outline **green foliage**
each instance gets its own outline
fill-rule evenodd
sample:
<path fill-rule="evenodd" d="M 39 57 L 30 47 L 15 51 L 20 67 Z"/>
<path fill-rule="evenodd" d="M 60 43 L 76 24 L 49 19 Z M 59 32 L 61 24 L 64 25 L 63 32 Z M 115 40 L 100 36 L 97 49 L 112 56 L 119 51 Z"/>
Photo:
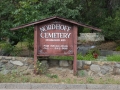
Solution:
<path fill-rule="evenodd" d="M 5 43 L 0 44 L 1 50 L 3 51 L 3 55 L 9 55 L 16 56 L 20 54 L 22 50 L 22 48 L 14 46 L 13 46 L 9 43 L 3 42 Z"/>
<path fill-rule="evenodd" d="M 1 0 L 0 3 L 0 13 L 1 11 L 0 16 L 0 38 L 3 37 L 1 38 L 11 37 L 9 36 L 13 33 L 11 32 L 10 31 L 11 26 L 12 28 L 13 22 L 14 20 L 11 12 L 15 10 L 16 8 L 16 7 L 18 0 L 16 0 L 15 4 L 13 1 L 9 0 Z"/>
<path fill-rule="evenodd" d="M 81 54 L 77 54 L 77 60 L 95 60 L 95 59 L 92 54 L 91 52 L 93 51 L 90 51 L 90 52 L 85 55 L 85 56 Z M 53 56 L 55 57 L 51 56 L 50 58 L 52 59 L 65 60 L 73 60 L 73 56 Z"/>
<path fill-rule="evenodd" d="M 15 46 L 11 52 L 10 55 L 15 56 L 19 56 L 21 54 L 22 50 L 22 48 L 19 48 Z"/>
<path fill-rule="evenodd" d="M 120 51 L 120 46 L 118 46 L 114 49 L 117 51 Z"/>
<path fill-rule="evenodd" d="M 77 76 L 84 77 L 85 75 L 85 74 L 84 70 L 79 70 L 77 74 Z"/>
<path fill-rule="evenodd" d="M 90 29 L 88 28 L 84 28 L 83 31 L 83 33 L 89 33 L 90 31 Z"/>
<path fill-rule="evenodd" d="M 73 57 L 71 56 L 51 56 L 50 58 L 54 59 L 65 60 L 73 60 Z"/>
<path fill-rule="evenodd" d="M 103 0 L 96 0 L 98 1 L 92 0 L 1 0 L 0 3 L 0 38 L 2 37 L 15 38 L 22 41 L 22 40 L 27 38 L 32 40 L 33 38 L 33 27 L 25 28 L 20 30 L 13 33 L 13 30 L 11 33 L 10 28 L 11 28 L 24 24 L 47 18 L 53 16 L 58 16 L 74 20 L 78 22 L 83 22 L 103 29 L 103 34 L 105 35 L 106 39 L 112 40 L 119 39 L 120 37 L 120 31 L 119 33 L 120 27 L 120 6 L 120 2 L 119 0 L 111 1 L 111 4 L 109 1 Z M 83 32 L 81 31 L 84 29 L 84 32 L 89 32 L 89 30 L 87 29 L 81 28 L 80 26 L 79 31 L 79 32 Z"/>
<path fill-rule="evenodd" d="M 84 57 L 82 54 L 78 54 L 77 56 L 77 60 L 94 60 L 96 59 L 92 57 L 94 56 L 90 53 L 88 55 L 87 53 Z"/>
<path fill-rule="evenodd" d="M 119 62 L 120 60 L 120 55 L 110 55 L 112 56 L 107 56 L 107 60 L 110 61 L 115 61 Z"/>
<path fill-rule="evenodd" d="M 103 23 L 102 27 L 103 29 L 103 34 L 104 34 L 106 39 L 109 40 L 119 40 L 120 38 L 120 23 L 119 25 L 120 21 L 120 9 L 118 10 L 117 10 L 114 17 L 107 17 Z"/>
<path fill-rule="evenodd" d="M 47 77 L 52 78 L 58 78 L 58 76 L 54 74 L 46 74 Z"/>
<path fill-rule="evenodd" d="M 35 67 L 34 65 L 36 72 L 36 74 L 45 74 L 47 72 L 47 68 L 46 65 L 42 64 L 38 59 Z"/>
<path fill-rule="evenodd" d="M 13 50 L 14 48 L 11 44 L 7 43 L 3 43 L 5 44 L 2 44 L 1 48 L 3 52 L 3 54 L 5 54 L 10 55 L 10 54 Z"/>
<path fill-rule="evenodd" d="M 88 83 L 94 83 L 94 78 L 92 77 L 88 77 L 87 80 Z"/>
<path fill-rule="evenodd" d="M 33 39 L 28 38 L 27 40 L 26 38 L 27 46 L 28 50 L 32 50 L 33 52 L 34 48 L 34 44 Z"/>

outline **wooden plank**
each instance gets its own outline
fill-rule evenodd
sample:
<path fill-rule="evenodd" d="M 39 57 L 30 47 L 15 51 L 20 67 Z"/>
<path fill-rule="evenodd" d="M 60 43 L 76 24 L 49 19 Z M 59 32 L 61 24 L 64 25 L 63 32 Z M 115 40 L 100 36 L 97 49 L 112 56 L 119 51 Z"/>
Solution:
<path fill-rule="evenodd" d="M 75 76 L 77 73 L 77 31 L 78 29 L 76 25 L 73 26 L 74 34 L 74 55 L 73 68 L 73 72 Z"/>
<path fill-rule="evenodd" d="M 56 54 L 52 55 L 48 54 L 50 55 L 36 55 L 39 56 L 67 56 L 63 54 L 54 55 Z M 75 56 L 73 55 L 66 55 L 69 56 Z"/>
<path fill-rule="evenodd" d="M 52 17 L 44 19 L 37 21 L 26 24 L 13 28 L 9 29 L 11 30 L 15 30 L 27 27 L 33 25 L 39 24 L 45 22 L 55 19 L 62 20 L 70 23 L 73 24 L 80 26 L 81 26 L 95 30 L 101 32 L 101 28 L 100 30 L 99 28 L 88 25 L 82 23 L 76 22 L 72 20 L 67 19 L 55 16 L 56 17 Z"/>
<path fill-rule="evenodd" d="M 37 29 L 37 25 L 35 25 L 34 28 L 34 74 L 36 74 L 36 69 L 37 57 L 37 44 L 38 46 L 37 41 L 37 34 L 38 30 Z"/>
<path fill-rule="evenodd" d="M 38 33 L 39 33 L 38 36 L 39 41 L 37 41 L 41 43 L 38 43 L 38 47 L 39 47 L 38 51 L 38 55 L 50 55 L 48 56 L 53 55 L 73 55 L 73 25 L 62 21 L 55 20 L 50 22 L 44 23 L 45 24 L 41 25 L 42 24 L 38 25 L 39 30 Z"/>

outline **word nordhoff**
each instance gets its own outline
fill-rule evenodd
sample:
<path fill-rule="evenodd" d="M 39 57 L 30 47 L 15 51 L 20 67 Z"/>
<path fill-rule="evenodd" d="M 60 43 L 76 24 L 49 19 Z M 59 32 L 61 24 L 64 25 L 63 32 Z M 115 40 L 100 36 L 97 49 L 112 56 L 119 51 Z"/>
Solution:
<path fill-rule="evenodd" d="M 46 31 L 51 30 L 60 30 L 69 32 L 71 28 L 71 27 L 65 25 L 57 24 L 49 24 L 51 25 L 46 25 L 40 28 L 41 33 L 40 34 L 40 38 L 70 38 L 71 33 L 57 33 L 59 32 L 55 33 L 45 33 Z"/>
<path fill-rule="evenodd" d="M 72 28 L 70 27 L 65 25 L 57 24 L 49 24 L 51 25 L 46 25 L 40 28 L 41 33 L 42 32 L 50 30 L 61 30 L 68 31 Z"/>

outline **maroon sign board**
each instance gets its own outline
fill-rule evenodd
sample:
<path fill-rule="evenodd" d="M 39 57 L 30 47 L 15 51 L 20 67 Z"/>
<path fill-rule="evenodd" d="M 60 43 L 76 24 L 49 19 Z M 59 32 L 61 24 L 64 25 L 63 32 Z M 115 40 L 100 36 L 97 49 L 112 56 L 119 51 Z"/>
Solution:
<path fill-rule="evenodd" d="M 36 53 L 34 55 L 34 59 L 36 64 L 37 56 L 67 56 L 65 55 L 70 56 L 74 56 L 75 60 L 74 61 L 74 67 L 76 67 L 76 62 L 77 46 L 77 26 L 76 26 L 73 24 L 60 20 L 50 20 L 50 21 L 40 24 L 39 24 L 35 26 L 35 30 L 33 31 L 35 31 L 34 35 L 35 37 L 34 42 L 35 40 L 34 45 L 34 49 Z M 78 72 L 76 70 L 78 69 L 74 68 L 74 72 Z"/>
<path fill-rule="evenodd" d="M 100 31 L 102 30 L 91 26 L 90 26 L 80 23 L 75 22 L 70 20 L 58 17 L 52 17 L 50 18 L 49 18 L 34 22 L 30 23 L 20 26 L 10 29 L 12 30 L 16 30 L 22 28 L 28 27 L 29 26 L 34 25 L 34 65 L 36 65 L 38 55 L 39 56 L 65 56 L 63 55 L 68 56 L 72 56 L 74 57 L 73 64 L 74 76 L 77 72 L 77 64 L 76 60 L 77 50 L 77 34 L 78 26 L 81 26 L 89 28 L 93 30 Z"/>
<path fill-rule="evenodd" d="M 37 34 L 38 44 L 37 55 L 49 55 L 47 56 L 56 55 L 73 55 L 73 51 L 74 53 L 73 48 L 74 48 L 73 45 L 73 38 L 74 40 L 73 35 L 74 37 L 73 32 L 74 34 L 72 25 L 67 24 L 60 21 L 50 21 L 52 22 L 41 25 L 38 25 L 38 36 Z"/>

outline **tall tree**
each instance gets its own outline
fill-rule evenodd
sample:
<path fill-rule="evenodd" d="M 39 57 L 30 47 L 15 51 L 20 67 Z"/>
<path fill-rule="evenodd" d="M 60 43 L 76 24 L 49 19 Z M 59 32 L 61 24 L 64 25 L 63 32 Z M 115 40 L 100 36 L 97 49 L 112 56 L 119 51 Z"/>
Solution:
<path fill-rule="evenodd" d="M 10 32 L 10 28 L 14 27 L 27 23 L 39 20 L 52 16 L 60 16 L 65 18 L 72 19 L 78 22 L 82 22 L 98 27 L 102 27 L 102 28 L 104 32 L 103 34 L 105 35 L 105 33 L 109 33 L 109 30 L 105 27 L 111 27 L 112 22 L 116 23 L 119 21 L 115 21 L 115 18 L 119 18 L 117 13 L 119 13 L 120 4 L 120 0 L 0 0 L 0 37 L 4 37 L 5 36 L 17 39 L 20 39 L 29 37 L 33 37 L 33 29 L 32 27 L 23 29 L 13 33 L 14 32 Z M 113 36 L 114 35 L 110 34 L 109 37 L 106 34 L 106 38 L 112 38 Z M 113 29 L 114 28 L 118 27 L 118 24 L 113 25 Z M 113 31 L 111 32 L 115 33 L 117 32 Z M 20 36 L 22 37 L 17 37 Z"/>

